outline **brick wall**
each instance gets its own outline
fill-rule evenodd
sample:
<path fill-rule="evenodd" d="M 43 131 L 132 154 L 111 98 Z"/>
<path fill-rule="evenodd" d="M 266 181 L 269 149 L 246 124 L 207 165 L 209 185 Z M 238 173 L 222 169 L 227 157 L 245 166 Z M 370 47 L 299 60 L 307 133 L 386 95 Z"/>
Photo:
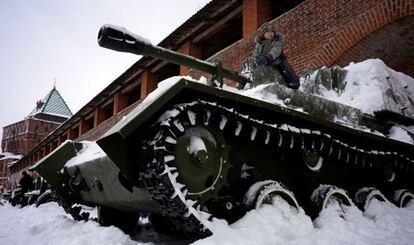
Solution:
<path fill-rule="evenodd" d="M 2 147 L 3 151 L 8 152 L 13 152 L 21 154 L 25 154 L 31 150 L 33 146 L 34 146 L 49 133 L 56 129 L 59 124 L 47 121 L 30 118 L 24 120 L 14 124 L 8 126 L 3 128 L 3 132 Z"/>
<path fill-rule="evenodd" d="M 157 74 L 152 73 L 149 71 L 145 71 L 141 76 L 141 93 L 140 97 L 141 99 L 145 98 L 148 94 L 157 88 L 158 78 Z"/>
<path fill-rule="evenodd" d="M 7 165 L 12 162 L 16 161 L 18 159 L 10 158 L 2 158 L 4 159 L 0 159 L 0 192 L 6 192 L 7 190 L 14 189 L 16 186 L 21 176 L 20 175 L 21 172 L 16 173 L 16 175 L 12 178 L 10 175 L 10 181 L 8 181 L 8 172 Z M 12 183 L 14 184 L 12 187 Z"/>
<path fill-rule="evenodd" d="M 83 140 L 94 141 L 98 139 L 104 134 L 113 126 L 118 122 L 125 116 L 129 114 L 139 103 L 140 102 L 137 102 L 126 108 L 114 116 L 103 122 L 92 129 L 83 134 L 74 141 L 78 141 L 78 142 Z"/>
<path fill-rule="evenodd" d="M 243 11 L 244 15 L 243 20 L 243 37 L 248 37 L 257 30 L 258 27 L 263 23 L 270 20 L 272 15 L 271 10 L 271 5 L 269 0 L 243 0 Z"/>
<path fill-rule="evenodd" d="M 202 48 L 197 45 L 193 44 L 191 41 L 187 41 L 179 48 L 179 52 L 183 54 L 189 55 L 196 58 L 202 59 Z M 188 73 L 189 68 L 181 65 L 180 68 L 180 75 L 184 75 Z"/>
<path fill-rule="evenodd" d="M 405 1 L 389 0 L 309 0 L 302 3 L 293 9 L 271 21 L 273 25 L 284 34 L 284 50 L 290 62 L 299 75 L 324 65 L 330 66 L 339 62 L 343 63 L 352 61 L 353 57 L 340 59 L 343 56 L 347 56 L 347 52 L 370 35 L 389 25 L 397 25 L 405 19 L 411 19 L 414 13 L 414 0 Z M 224 67 L 239 71 L 243 62 L 249 56 L 253 48 L 253 34 L 244 37 L 243 39 L 215 55 L 210 59 L 221 58 Z M 375 49 L 366 50 L 365 57 L 378 56 L 379 52 Z M 412 65 L 408 67 L 404 67 L 405 71 L 413 71 Z M 413 46 L 397 47 L 405 51 Z M 201 74 L 192 72 L 196 77 Z M 409 66 L 410 64 L 405 63 L 404 66 Z"/>
<path fill-rule="evenodd" d="M 14 161 L 14 159 L 0 159 L 0 192 L 4 192 L 8 190 L 9 188 L 7 180 L 7 164 L 12 161 Z"/>
<path fill-rule="evenodd" d="M 343 66 L 348 64 L 352 61 L 358 62 L 370 58 L 380 58 L 389 66 L 404 73 L 414 75 L 414 66 L 413 62 L 414 52 L 414 16 L 410 16 L 390 23 L 376 31 L 368 35 L 341 55 L 341 57 L 335 61 L 335 63 Z"/>

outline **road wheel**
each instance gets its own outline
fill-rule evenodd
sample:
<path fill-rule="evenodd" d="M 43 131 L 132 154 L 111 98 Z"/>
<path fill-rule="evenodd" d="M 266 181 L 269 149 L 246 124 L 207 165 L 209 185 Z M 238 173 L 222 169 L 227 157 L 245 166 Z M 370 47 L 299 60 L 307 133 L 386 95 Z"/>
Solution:
<path fill-rule="evenodd" d="M 45 203 L 52 201 L 52 191 L 50 190 L 46 190 L 45 192 L 40 195 L 37 199 L 36 203 L 36 207 L 37 207 Z"/>

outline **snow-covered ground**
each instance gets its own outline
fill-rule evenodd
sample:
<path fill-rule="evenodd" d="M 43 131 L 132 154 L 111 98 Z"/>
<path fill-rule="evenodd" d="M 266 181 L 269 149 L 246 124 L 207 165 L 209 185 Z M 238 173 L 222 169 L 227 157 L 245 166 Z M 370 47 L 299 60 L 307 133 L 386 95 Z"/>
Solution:
<path fill-rule="evenodd" d="M 387 244 L 413 244 L 414 238 L 414 203 L 409 204 L 407 208 L 398 208 L 389 203 L 385 203 L 374 200 L 364 213 L 355 207 L 347 208 L 342 219 L 333 207 L 329 207 L 322 212 L 317 219 L 313 221 L 303 211 L 299 212 L 289 206 L 283 200 L 276 200 L 274 204 L 265 206 L 260 209 L 251 211 L 243 218 L 230 226 L 221 220 L 213 223 L 213 236 L 197 241 L 194 244 L 304 244 L 370 244 L 374 245 Z M 29 244 L 129 244 L 149 244 L 135 241 L 115 227 L 100 227 L 96 221 L 75 221 L 69 216 L 55 203 L 48 203 L 37 208 L 31 206 L 20 209 L 6 204 L 0 206 L 0 244 L 24 245 Z"/>
<path fill-rule="evenodd" d="M 365 212 L 361 212 L 358 208 L 354 207 L 347 208 L 343 219 L 339 216 L 334 206 L 331 206 L 321 212 L 318 218 L 313 221 L 302 211 L 298 212 L 289 206 L 283 200 L 276 200 L 273 206 L 268 205 L 260 209 L 251 211 L 243 218 L 237 222 L 229 226 L 221 222 L 216 222 L 212 228 L 214 235 L 203 240 L 199 240 L 195 244 L 305 244 L 313 245 L 314 244 L 370 244 L 374 245 L 385 244 L 413 244 L 414 238 L 414 203 L 408 207 L 403 209 L 398 208 L 389 203 L 385 203 L 373 200 Z"/>
<path fill-rule="evenodd" d="M 50 244 L 50 245 L 63 244 L 71 244 L 76 245 L 83 244 L 87 245 L 92 244 L 137 244 L 137 242 L 133 241 L 119 229 L 114 227 L 101 227 L 96 221 L 74 221 L 69 215 L 65 213 L 63 209 L 53 202 L 42 205 L 37 208 L 33 205 L 28 207 L 20 208 L 14 207 L 8 204 L 0 205 L 0 244 L 5 245 Z"/>

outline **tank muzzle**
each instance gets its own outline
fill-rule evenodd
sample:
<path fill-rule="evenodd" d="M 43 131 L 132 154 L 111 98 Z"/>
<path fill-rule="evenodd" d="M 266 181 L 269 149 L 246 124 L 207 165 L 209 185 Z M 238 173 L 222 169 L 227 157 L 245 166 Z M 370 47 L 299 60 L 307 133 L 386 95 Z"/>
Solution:
<path fill-rule="evenodd" d="M 142 38 L 138 37 L 123 27 L 120 27 L 112 25 L 105 25 L 100 28 L 98 35 L 98 42 L 100 46 L 106 48 L 111 49 L 116 51 L 132 53 L 136 54 L 141 55 L 146 45 L 150 45 Z"/>

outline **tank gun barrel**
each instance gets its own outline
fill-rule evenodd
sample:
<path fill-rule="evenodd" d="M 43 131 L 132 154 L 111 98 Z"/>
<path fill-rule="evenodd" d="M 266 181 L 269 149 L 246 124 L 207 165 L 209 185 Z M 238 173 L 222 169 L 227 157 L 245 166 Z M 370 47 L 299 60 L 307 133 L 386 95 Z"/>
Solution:
<path fill-rule="evenodd" d="M 248 78 L 241 76 L 234 71 L 222 68 L 220 63 L 211 63 L 186 55 L 153 45 L 141 37 L 133 33 L 122 27 L 110 25 L 105 25 L 100 28 L 98 35 L 98 44 L 102 47 L 122 52 L 133 53 L 133 54 L 147 56 L 167 61 L 175 64 L 182 65 L 204 72 L 212 74 L 216 80 L 218 80 L 221 84 L 223 78 L 229 79 L 237 82 L 239 86 L 243 86 L 250 81 Z"/>

